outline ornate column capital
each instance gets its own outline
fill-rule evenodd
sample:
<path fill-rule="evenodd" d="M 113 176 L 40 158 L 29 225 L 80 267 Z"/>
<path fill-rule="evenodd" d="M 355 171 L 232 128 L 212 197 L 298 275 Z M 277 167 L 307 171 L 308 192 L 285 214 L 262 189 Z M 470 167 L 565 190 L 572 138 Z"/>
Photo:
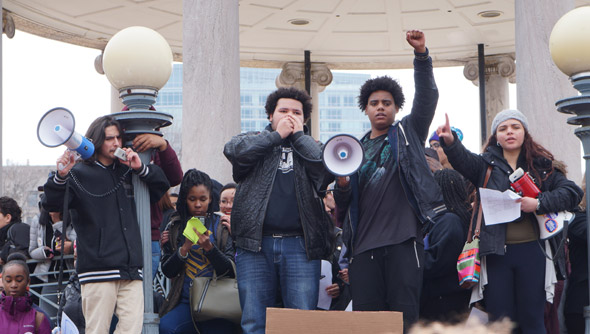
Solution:
<path fill-rule="evenodd" d="M 508 78 L 510 83 L 515 83 L 516 79 L 516 68 L 514 58 L 510 55 L 500 55 L 496 56 L 485 56 L 485 73 L 486 77 L 494 75 L 498 75 L 502 77 Z M 466 78 L 471 81 L 477 86 L 479 77 L 479 68 L 477 59 L 472 59 L 465 64 L 463 73 Z"/>
<path fill-rule="evenodd" d="M 304 63 L 298 62 L 291 62 L 283 64 L 281 73 L 276 77 L 276 87 L 295 87 L 303 89 L 305 84 L 305 67 Z M 325 63 L 311 63 L 311 82 L 317 84 L 319 90 L 321 91 L 332 82 L 333 77 L 331 71 Z"/>

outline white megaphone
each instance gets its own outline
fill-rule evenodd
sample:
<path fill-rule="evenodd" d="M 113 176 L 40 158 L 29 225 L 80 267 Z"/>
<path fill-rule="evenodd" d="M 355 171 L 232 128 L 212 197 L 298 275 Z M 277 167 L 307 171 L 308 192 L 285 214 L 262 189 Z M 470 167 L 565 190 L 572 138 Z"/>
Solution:
<path fill-rule="evenodd" d="M 67 148 L 76 153 L 83 159 L 90 158 L 94 152 L 94 146 L 90 140 L 74 131 L 75 125 L 74 115 L 68 109 L 62 108 L 54 108 L 45 113 L 38 123 L 37 132 L 38 139 L 44 146 L 51 147 L 56 147 L 64 144 Z"/>
<path fill-rule="evenodd" d="M 337 176 L 346 176 L 354 174 L 362 165 L 364 160 L 364 150 L 362 145 L 358 139 L 348 134 L 339 134 L 329 139 L 323 147 L 322 156 L 322 161 L 329 172 Z"/>

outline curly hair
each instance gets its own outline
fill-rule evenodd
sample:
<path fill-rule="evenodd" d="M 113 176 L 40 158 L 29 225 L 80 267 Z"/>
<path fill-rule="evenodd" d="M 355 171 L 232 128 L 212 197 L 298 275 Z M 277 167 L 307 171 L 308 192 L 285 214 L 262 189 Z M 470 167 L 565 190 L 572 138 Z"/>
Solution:
<path fill-rule="evenodd" d="M 123 135 L 122 129 L 120 123 L 111 116 L 107 115 L 98 118 L 93 121 L 90 125 L 85 135 L 85 137 L 92 141 L 93 145 L 95 146 L 95 150 L 92 156 L 87 160 L 91 162 L 96 161 L 101 147 L 104 143 L 106 137 L 105 134 L 105 129 L 110 126 L 116 126 L 121 136 Z"/>
<path fill-rule="evenodd" d="M 17 203 L 13 198 L 5 196 L 1 197 L 0 198 L 0 212 L 4 215 L 10 214 L 11 216 L 11 223 L 14 222 L 20 222 L 22 218 L 22 211 L 18 204 Z"/>
<path fill-rule="evenodd" d="M 268 96 L 266 101 L 265 108 L 268 120 L 274 112 L 276 108 L 279 99 L 283 98 L 292 99 L 296 100 L 302 103 L 303 111 L 304 121 L 308 120 L 310 116 L 312 108 L 311 98 L 307 92 L 291 87 L 287 88 L 280 88 L 275 91 Z"/>
<path fill-rule="evenodd" d="M 402 109 L 405 101 L 405 98 L 401 87 L 398 81 L 393 79 L 387 75 L 367 80 L 360 88 L 360 94 L 358 97 L 358 105 L 361 110 L 365 111 L 367 106 L 370 95 L 376 91 L 387 91 L 393 96 L 394 102 L 398 109 Z"/>
<path fill-rule="evenodd" d="M 203 185 L 209 192 L 209 196 L 211 200 L 207 210 L 208 216 L 214 212 L 213 206 L 211 204 L 213 199 L 211 195 L 212 187 L 212 182 L 210 178 L 206 173 L 197 170 L 193 168 L 189 170 L 185 173 L 182 181 L 180 187 L 177 203 L 177 211 L 180 217 L 182 222 L 186 222 L 190 218 L 190 214 L 186 203 L 188 194 L 191 188 L 195 186 Z"/>
<path fill-rule="evenodd" d="M 552 173 L 553 169 L 548 173 L 544 179 L 541 178 L 540 174 L 534 167 L 534 160 L 538 158 L 544 158 L 549 160 L 553 162 L 555 160 L 553 155 L 545 148 L 541 145 L 534 141 L 532 137 L 528 131 L 523 128 L 525 133 L 523 143 L 521 147 L 521 154 L 524 153 L 526 161 L 528 171 L 532 173 L 535 179 L 539 182 L 539 186 L 541 186 L 543 181 L 547 179 Z M 484 152 L 488 147 L 492 147 L 498 145 L 496 134 L 494 132 L 489 138 L 487 143 L 484 148 Z"/>

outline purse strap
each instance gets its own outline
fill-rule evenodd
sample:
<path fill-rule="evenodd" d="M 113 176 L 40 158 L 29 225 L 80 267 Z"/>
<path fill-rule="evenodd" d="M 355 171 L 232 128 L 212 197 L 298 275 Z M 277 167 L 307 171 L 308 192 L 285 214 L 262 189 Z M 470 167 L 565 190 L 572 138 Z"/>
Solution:
<path fill-rule="evenodd" d="M 220 276 L 217 276 L 217 274 L 215 270 L 213 272 L 213 277 L 212 275 L 213 280 L 216 280 L 220 278 L 225 278 L 223 277 L 229 276 L 229 272 L 227 272 Z M 229 260 L 233 269 L 234 273 L 234 278 L 237 282 L 237 273 L 236 266 L 233 260 Z"/>
<path fill-rule="evenodd" d="M 481 225 L 482 215 L 482 208 L 481 203 L 478 196 L 476 196 L 474 209 L 473 209 L 468 232 L 467 241 L 468 243 L 472 242 L 474 237 L 479 239 Z M 492 170 L 492 166 L 488 166 L 486 173 L 485 179 L 483 185 L 484 189 L 487 185 Z M 473 219 L 476 212 L 475 208 L 477 208 L 477 220 L 474 235 L 472 235 Z"/>

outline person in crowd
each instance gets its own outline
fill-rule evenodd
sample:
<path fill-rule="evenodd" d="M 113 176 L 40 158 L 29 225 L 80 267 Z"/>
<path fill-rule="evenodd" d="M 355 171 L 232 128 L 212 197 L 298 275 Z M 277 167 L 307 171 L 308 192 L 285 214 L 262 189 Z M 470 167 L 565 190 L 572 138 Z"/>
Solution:
<path fill-rule="evenodd" d="M 468 230 L 472 209 L 467 197 L 466 183 L 459 173 L 451 169 L 442 169 L 435 172 L 434 177 L 442 191 L 444 202 L 449 212 L 439 217 L 437 221 L 427 235 L 425 243 L 427 247 L 425 248 L 424 277 L 421 299 L 420 314 L 421 319 L 430 321 L 459 322 L 463 321 L 468 313 L 471 291 L 460 287 L 458 283 L 457 261 L 467 237 Z"/>
<path fill-rule="evenodd" d="M 167 140 L 161 136 L 154 134 L 138 134 L 133 140 L 132 145 L 135 150 L 139 153 L 152 150 L 151 161 L 162 169 L 171 187 L 178 185 L 181 182 L 183 175 L 182 169 L 176 153 Z M 154 278 L 160 261 L 160 227 L 163 221 L 163 211 L 160 206 L 159 201 L 151 201 L 150 209 L 151 229 L 152 251 L 152 276 Z"/>
<path fill-rule="evenodd" d="M 175 208 L 176 208 L 176 204 L 178 199 L 178 193 L 172 192 L 170 195 L 170 199 L 172 204 L 174 207 Z"/>
<path fill-rule="evenodd" d="M 234 253 L 233 243 L 228 230 L 221 224 L 219 216 L 214 214 L 211 204 L 212 181 L 206 173 L 191 168 L 185 174 L 181 183 L 177 205 L 177 209 L 166 229 L 168 233 L 168 241 L 163 244 L 161 264 L 162 272 L 172 280 L 169 294 L 160 310 L 160 334 L 211 333 L 232 333 L 235 327 L 229 320 L 221 319 L 215 319 L 196 323 L 198 333 L 193 324 L 192 311 L 189 301 L 191 281 L 196 277 L 211 277 L 214 271 L 218 276 L 229 275 L 234 276 L 232 264 Z M 204 234 L 197 233 L 199 240 L 194 243 L 183 235 L 188 220 L 193 217 L 204 217 L 204 224 L 208 231 Z"/>
<path fill-rule="evenodd" d="M 231 182 L 225 185 L 224 185 L 220 192 L 220 201 L 219 205 L 220 207 L 219 216 L 220 214 L 222 224 L 227 227 L 231 234 L 231 213 L 235 194 L 236 184 Z"/>
<path fill-rule="evenodd" d="M 544 312 L 546 293 L 545 289 L 555 278 L 555 274 L 546 282 L 546 264 L 544 250 L 539 241 L 539 232 L 535 213 L 541 214 L 575 209 L 582 196 L 582 190 L 573 182 L 567 179 L 560 169 L 554 168 L 554 156 L 530 136 L 528 119 L 519 110 L 504 110 L 496 115 L 492 123 L 490 136 L 482 154 L 471 153 L 462 145 L 456 134 L 452 133 L 447 115 L 446 123 L 438 128 L 437 133 L 441 140 L 441 144 L 452 166 L 478 188 L 483 186 L 487 170 L 492 167 L 487 188 L 502 191 L 510 189 L 511 183 L 508 177 L 519 167 L 530 174 L 541 193 L 535 198 L 525 196 L 517 200 L 520 204 L 521 216 L 513 221 L 490 225 L 485 224 L 485 217 L 482 218 L 479 246 L 482 259 L 482 272 L 487 274 L 487 284 L 483 288 L 483 297 L 491 322 L 507 316 L 518 324 L 519 330 L 523 333 L 545 333 Z"/>
<path fill-rule="evenodd" d="M 44 283 L 53 283 L 55 284 L 43 286 L 41 292 L 44 298 L 40 299 L 40 307 L 46 311 L 53 319 L 57 314 L 57 310 L 51 303 L 57 303 L 57 287 L 58 274 L 43 274 L 49 272 L 55 272 L 59 271 L 59 258 L 58 256 L 61 252 L 61 238 L 65 238 L 64 243 L 64 254 L 73 254 L 72 242 L 76 239 L 76 233 L 72 224 L 68 224 L 68 230 L 65 236 L 62 232 L 63 228 L 63 216 L 61 212 L 49 212 L 41 207 L 39 219 L 31 223 L 30 232 L 29 252 L 32 259 L 41 261 L 35 265 L 34 274 Z M 73 269 L 74 265 L 73 260 L 64 260 L 67 269 Z M 52 321 L 52 327 L 56 325 Z"/>
<path fill-rule="evenodd" d="M 587 225 L 586 189 L 585 184 L 586 180 L 584 180 L 583 185 L 584 194 L 579 206 L 575 211 L 575 217 L 573 221 L 569 223 L 567 234 L 569 241 L 568 248 L 571 267 L 571 272 L 568 278 L 565 290 L 565 301 L 563 311 L 567 333 L 584 333 L 585 329 L 584 307 L 588 306 L 589 296 L 588 280 Z"/>
<path fill-rule="evenodd" d="M 448 168 L 453 169 L 452 165 L 450 164 L 446 155 L 440 144 L 440 140 L 437 134 L 436 129 L 432 134 L 428 141 L 431 149 L 434 149 L 437 153 L 438 157 L 438 161 L 442 164 L 443 168 Z M 462 141 L 463 139 L 463 134 L 461 130 L 452 126 L 451 130 L 456 133 L 459 140 Z"/>
<path fill-rule="evenodd" d="M 51 334 L 51 329 L 50 322 L 47 316 L 43 313 L 36 310 L 32 307 L 32 300 L 27 291 L 27 287 L 30 281 L 30 276 L 28 267 L 26 263 L 26 257 L 20 253 L 16 253 L 10 255 L 2 269 L 2 282 L 3 290 L 0 296 L 0 331 L 3 333 L 22 333 Z"/>
<path fill-rule="evenodd" d="M 4 196 L 0 198 L 0 265 L 6 263 L 9 255 L 15 252 L 19 252 L 28 257 L 29 238 L 30 226 L 22 222 L 22 210 L 14 199 Z"/>
<path fill-rule="evenodd" d="M 114 153 L 122 144 L 121 140 L 122 130 L 120 125 L 112 116 L 101 116 L 91 123 L 85 136 L 94 143 L 95 151 L 92 157 L 81 163 L 75 163 L 74 155 L 68 150 L 57 160 L 58 169 L 56 174 L 48 179 L 44 187 L 45 197 L 42 203 L 44 208 L 51 212 L 63 210 L 65 215 L 64 201 L 67 208 L 77 211 L 77 218 L 72 221 L 79 241 L 78 250 L 78 259 L 76 268 L 81 286 L 83 311 L 86 322 L 86 333 L 108 333 L 114 311 L 118 318 L 117 332 L 126 333 L 140 333 L 143 325 L 143 302 L 144 298 L 142 283 L 143 271 L 142 245 L 131 181 L 133 172 L 146 184 L 152 201 L 158 201 L 169 188 L 169 184 L 162 170 L 153 164 L 146 165 L 142 163 L 137 153 L 130 148 L 124 148 L 127 160 L 122 160 L 116 157 Z"/>
<path fill-rule="evenodd" d="M 348 213 L 343 231 L 343 237 L 347 250 L 345 257 L 350 258 L 349 275 L 352 289 L 353 311 L 403 311 L 404 329 L 405 333 L 418 318 L 424 263 L 423 231 L 427 231 L 434 222 L 436 216 L 445 212 L 445 207 L 440 190 L 433 177 L 425 158 L 424 148 L 430 124 L 434 116 L 438 99 L 438 90 L 433 77 L 432 60 L 429 56 L 424 33 L 416 29 L 406 33 L 406 40 L 414 49 L 414 61 L 415 95 L 411 113 L 400 121 L 395 121 L 395 116 L 403 106 L 405 99 L 400 85 L 394 80 L 387 76 L 370 79 L 360 88 L 359 106 L 369 118 L 372 129 L 360 140 L 365 150 L 365 162 L 358 172 L 348 177 L 338 177 L 334 194 L 337 208 Z"/>
<path fill-rule="evenodd" d="M 74 324 L 78 330 L 79 334 L 85 334 L 85 321 L 82 308 L 81 286 L 79 280 L 77 273 L 73 272 L 63 292 L 63 296 L 60 299 L 62 310 Z M 73 245 L 74 263 L 77 259 L 77 243 L 74 239 Z"/>
<path fill-rule="evenodd" d="M 436 150 L 429 147 L 428 147 L 424 149 L 425 153 L 425 157 L 429 167 L 432 173 L 433 173 L 444 168 L 440 162 L 439 163 L 439 159 L 438 154 Z"/>
<path fill-rule="evenodd" d="M 320 259 L 328 257 L 332 252 L 332 238 L 333 224 L 325 213 L 322 199 L 329 177 L 321 160 L 322 145 L 309 135 L 304 124 L 309 118 L 312 108 L 311 99 L 306 92 L 293 88 L 280 88 L 268 96 L 265 107 L 270 123 L 263 131 L 243 133 L 233 137 L 224 147 L 224 153 L 232 165 L 234 182 L 238 183 L 232 210 L 231 227 L 237 249 L 236 260 L 240 301 L 243 310 L 242 329 L 247 334 L 264 333 L 266 321 L 266 307 L 275 307 L 278 293 L 285 308 L 313 310 L 317 307 L 320 275 Z"/>
<path fill-rule="evenodd" d="M 172 215 L 176 210 L 175 204 L 172 203 L 171 199 L 170 192 L 167 192 L 160 200 L 158 204 L 159 207 L 162 212 L 162 220 L 161 224 L 159 228 L 160 234 L 161 235 L 165 229 Z M 160 240 L 160 244 L 162 244 L 161 241 L 161 237 Z"/>

